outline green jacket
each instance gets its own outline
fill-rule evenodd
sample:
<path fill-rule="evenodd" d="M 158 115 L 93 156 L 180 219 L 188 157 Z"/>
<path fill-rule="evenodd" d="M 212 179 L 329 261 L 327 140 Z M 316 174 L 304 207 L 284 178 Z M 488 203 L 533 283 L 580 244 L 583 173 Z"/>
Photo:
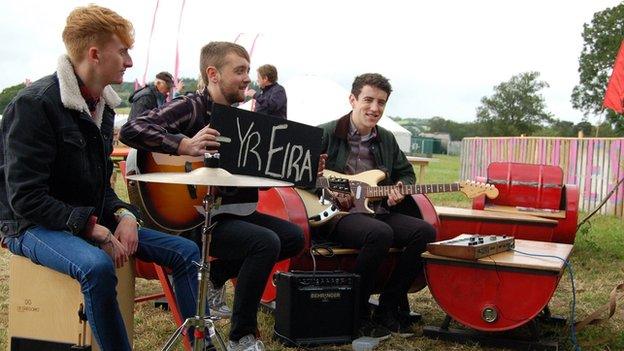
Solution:
<path fill-rule="evenodd" d="M 383 184 L 394 184 L 400 180 L 406 185 L 415 184 L 415 176 L 412 165 L 408 162 L 406 156 L 400 149 L 393 134 L 384 128 L 377 126 L 377 136 L 372 140 L 371 149 L 378 167 L 386 173 L 387 177 Z M 345 173 L 347 159 L 350 151 L 350 147 L 347 139 L 350 123 L 351 112 L 337 120 L 320 125 L 318 126 L 323 129 L 322 148 L 323 152 L 328 154 L 328 158 L 326 164 L 326 169 L 332 170 L 341 173 Z"/>

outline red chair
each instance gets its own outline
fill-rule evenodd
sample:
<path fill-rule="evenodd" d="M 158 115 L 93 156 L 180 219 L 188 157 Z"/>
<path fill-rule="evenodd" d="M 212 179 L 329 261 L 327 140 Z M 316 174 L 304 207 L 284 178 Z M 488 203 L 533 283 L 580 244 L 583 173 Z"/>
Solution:
<path fill-rule="evenodd" d="M 541 320 L 552 321 L 548 304 L 556 289 L 564 270 L 564 262 L 552 258 L 553 263 L 540 257 L 533 257 L 529 254 L 554 255 L 566 260 L 570 253 L 575 237 L 579 195 L 577 186 L 563 184 L 563 171 L 557 166 L 501 162 L 494 162 L 487 167 L 487 179 L 480 178 L 475 180 L 495 185 L 500 195 L 493 200 L 484 196 L 474 199 L 472 209 L 436 207 L 441 224 L 438 240 L 450 239 L 462 233 L 515 236 L 517 250 L 530 255 L 510 251 L 477 260 L 459 260 L 426 254 L 426 273 L 431 294 L 447 315 L 440 327 L 429 326 L 423 327 L 423 335 L 431 337 L 462 342 L 467 340 L 502 345 L 521 345 L 525 348 L 543 349 L 537 322 Z M 521 333 L 513 333 L 513 340 L 507 335 L 493 333 L 516 329 L 526 324 L 532 332 L 530 336 L 523 338 Z M 474 330 L 449 328 L 452 319 Z"/>
<path fill-rule="evenodd" d="M 305 237 L 305 248 L 298 256 L 280 262 L 275 266 L 271 278 L 275 272 L 292 270 L 312 271 L 315 266 L 317 270 L 340 270 L 353 271 L 358 250 L 341 248 L 332 248 L 332 257 L 324 256 L 324 250 L 320 249 L 315 252 L 311 252 L 312 242 L 312 236 L 304 204 L 297 192 L 292 188 L 272 188 L 265 191 L 261 191 L 258 206 L 258 211 L 284 219 L 288 220 L 298 225 L 303 229 Z M 414 195 L 408 200 L 404 201 L 403 212 L 418 217 L 432 224 L 436 230 L 441 226 L 437 214 L 430 200 L 424 195 Z M 376 281 L 375 293 L 379 293 L 389 277 L 388 272 L 392 270 L 396 262 L 398 249 L 391 249 L 391 254 L 379 270 L 379 274 Z M 276 296 L 276 288 L 273 281 L 269 278 L 261 301 L 267 303 L 273 301 Z M 419 291 L 427 285 L 423 272 L 416 280 L 409 291 L 413 292 Z"/>
<path fill-rule="evenodd" d="M 563 172 L 560 166 L 504 162 L 492 162 L 487 169 L 487 179 L 476 179 L 495 185 L 499 191 L 499 196 L 494 199 L 489 199 L 483 196 L 474 199 L 472 209 L 514 214 L 525 214 L 558 221 L 553 230 L 551 241 L 556 242 L 574 244 L 578 215 L 579 194 L 577 185 L 563 184 Z"/>

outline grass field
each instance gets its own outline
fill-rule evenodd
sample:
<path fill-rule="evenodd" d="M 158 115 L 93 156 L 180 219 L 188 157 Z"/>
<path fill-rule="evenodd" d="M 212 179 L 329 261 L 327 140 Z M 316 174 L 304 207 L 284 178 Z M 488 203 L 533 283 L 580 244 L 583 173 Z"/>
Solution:
<path fill-rule="evenodd" d="M 609 293 L 616 284 L 624 282 L 624 223 L 622 219 L 612 217 L 596 216 L 578 232 L 571 261 L 575 276 L 576 296 L 576 319 L 580 320 L 608 301 Z M 375 350 L 491 350 L 477 345 L 463 345 L 422 338 L 422 325 L 439 325 L 445 316 L 426 289 L 410 296 L 411 309 L 422 314 L 424 321 L 417 325 L 415 337 L 404 339 L 396 337 L 384 342 Z M 150 302 L 135 304 L 134 323 L 135 335 L 134 350 L 146 351 L 159 350 L 175 327 L 169 312 L 155 308 Z M 624 312 L 620 306 L 611 320 L 597 326 L 589 326 L 578 334 L 579 343 L 583 350 L 624 350 Z M 8 272 L 7 265 L 9 255 L 5 249 L 0 254 L 0 350 L 7 349 L 6 332 L 8 324 Z M 459 158 L 441 156 L 427 168 L 425 180 L 431 183 L 440 183 L 456 181 L 459 175 Z M 550 304 L 552 313 L 566 317 L 570 316 L 570 307 L 572 296 L 572 285 L 566 273 L 562 278 L 558 288 Z M 259 316 L 261 332 L 268 350 L 297 350 L 294 348 L 286 348 L 270 338 L 272 334 L 273 318 L 270 314 L 261 312 Z M 462 207 L 470 207 L 470 202 L 461 194 L 435 194 L 430 196 L 434 204 Z M 569 328 L 562 327 L 547 330 L 560 342 L 560 350 L 570 350 Z M 156 282 L 137 279 L 137 295 L 159 292 L 160 288 Z M 314 350 L 351 350 L 350 344 L 340 347 L 321 347 Z M 224 324 L 219 327 L 223 335 L 227 335 L 228 324 Z M 125 196 L 123 183 L 118 182 L 118 190 Z M 579 217 L 583 218 L 585 214 L 581 213 Z M 230 285 L 228 292 L 233 291 Z"/>

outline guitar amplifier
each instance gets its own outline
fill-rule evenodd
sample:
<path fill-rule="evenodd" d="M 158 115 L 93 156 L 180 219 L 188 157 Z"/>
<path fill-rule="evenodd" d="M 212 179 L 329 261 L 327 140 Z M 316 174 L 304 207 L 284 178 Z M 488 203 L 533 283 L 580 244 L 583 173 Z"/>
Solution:
<path fill-rule="evenodd" d="M 307 346 L 327 344 L 339 344 L 350 343 L 355 335 L 358 321 L 359 275 L 338 271 L 292 271 L 287 273 L 281 272 L 275 276 L 277 291 L 276 301 L 274 334 L 277 339 L 288 345 L 295 346 Z"/>

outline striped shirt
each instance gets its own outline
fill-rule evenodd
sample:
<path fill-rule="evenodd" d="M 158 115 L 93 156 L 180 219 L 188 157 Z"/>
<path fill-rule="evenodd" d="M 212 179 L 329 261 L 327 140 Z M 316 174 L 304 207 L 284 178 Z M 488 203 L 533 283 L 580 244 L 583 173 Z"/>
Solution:
<path fill-rule="evenodd" d="M 185 136 L 192 137 L 205 126 L 209 124 L 213 103 L 206 88 L 203 92 L 181 96 L 158 108 L 146 111 L 136 118 L 128 121 L 122 128 L 120 132 L 120 140 L 127 145 L 139 149 L 146 149 L 150 151 L 176 155 L 180 142 Z"/>

